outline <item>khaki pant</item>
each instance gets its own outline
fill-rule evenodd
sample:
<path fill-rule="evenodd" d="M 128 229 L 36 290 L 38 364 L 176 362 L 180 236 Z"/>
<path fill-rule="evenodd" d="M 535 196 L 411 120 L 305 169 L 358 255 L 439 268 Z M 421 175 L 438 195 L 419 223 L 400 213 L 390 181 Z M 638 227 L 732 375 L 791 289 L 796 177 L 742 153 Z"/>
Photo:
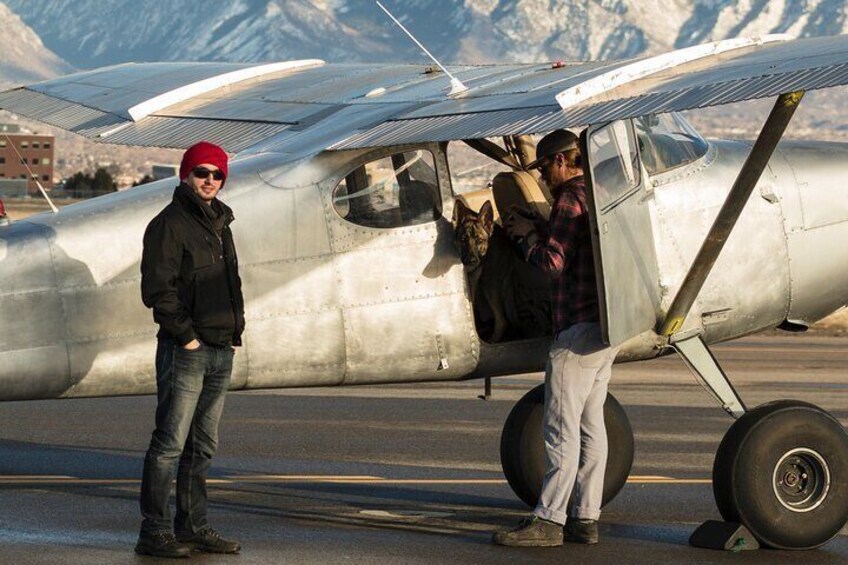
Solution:
<path fill-rule="evenodd" d="M 547 469 L 535 516 L 564 525 L 567 517 L 595 520 L 599 518 L 608 448 L 603 410 L 613 362 L 618 348 L 611 348 L 602 342 L 600 328 L 597 323 L 579 323 L 559 332 L 551 346 L 545 374 L 545 403 L 543 431 L 547 458 Z"/>

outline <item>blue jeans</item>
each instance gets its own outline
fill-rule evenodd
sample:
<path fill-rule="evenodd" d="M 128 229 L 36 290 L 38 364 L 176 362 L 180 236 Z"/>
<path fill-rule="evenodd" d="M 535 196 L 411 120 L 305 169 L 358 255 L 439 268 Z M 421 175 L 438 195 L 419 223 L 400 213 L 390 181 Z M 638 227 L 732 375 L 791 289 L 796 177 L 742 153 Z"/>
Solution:
<path fill-rule="evenodd" d="M 170 340 L 159 340 L 157 348 L 156 361 L 157 395 L 156 426 L 145 458 L 140 499 L 141 512 L 143 516 L 142 531 L 148 533 L 172 530 L 169 506 L 170 491 L 174 468 L 177 463 L 176 510 L 173 529 L 179 532 L 195 532 L 207 526 L 207 501 L 206 478 L 218 440 L 218 427 L 230 381 L 234 353 L 231 347 L 202 344 L 196 351 L 187 350 Z"/>

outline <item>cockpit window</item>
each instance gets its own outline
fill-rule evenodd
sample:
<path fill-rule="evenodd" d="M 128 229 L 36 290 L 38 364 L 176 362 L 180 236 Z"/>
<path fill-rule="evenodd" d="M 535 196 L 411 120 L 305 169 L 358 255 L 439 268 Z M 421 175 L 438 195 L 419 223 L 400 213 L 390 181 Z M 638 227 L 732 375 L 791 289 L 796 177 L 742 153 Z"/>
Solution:
<path fill-rule="evenodd" d="M 333 193 L 332 200 L 335 211 L 344 219 L 356 224 L 376 228 L 392 228 L 415 225 L 434 221 L 441 216 L 441 201 L 432 153 L 424 149 L 396 154 L 361 165 L 351 172 L 338 184 Z"/>
<path fill-rule="evenodd" d="M 705 155 L 708 149 L 708 144 L 683 117 L 676 113 L 662 114 L 643 116 L 633 120 L 636 127 L 641 156 L 645 168 L 649 174 L 658 174 L 686 164 L 696 160 Z"/>

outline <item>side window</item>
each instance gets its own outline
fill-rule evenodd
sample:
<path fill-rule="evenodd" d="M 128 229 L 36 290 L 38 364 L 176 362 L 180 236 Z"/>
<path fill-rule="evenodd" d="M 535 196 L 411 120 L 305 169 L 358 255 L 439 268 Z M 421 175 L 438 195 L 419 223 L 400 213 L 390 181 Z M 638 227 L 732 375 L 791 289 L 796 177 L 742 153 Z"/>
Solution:
<path fill-rule="evenodd" d="M 448 144 L 447 151 L 448 162 L 450 166 L 451 181 L 454 195 L 461 195 L 491 189 L 492 180 L 498 173 L 513 171 L 510 167 L 484 156 L 478 151 L 459 141 L 453 141 Z M 498 137 L 486 140 L 498 145 L 503 149 L 503 142 Z"/>
<path fill-rule="evenodd" d="M 641 173 L 636 146 L 636 140 L 629 120 L 613 122 L 595 131 L 589 139 L 588 147 L 593 187 L 598 209 L 604 213 L 637 189 L 641 181 Z"/>
<path fill-rule="evenodd" d="M 636 126 L 639 145 L 646 171 L 650 174 L 658 174 L 689 163 L 701 157 L 707 153 L 708 147 L 707 143 L 683 117 L 675 113 L 642 116 L 634 120 Z"/>
<path fill-rule="evenodd" d="M 333 191 L 332 200 L 335 211 L 344 219 L 355 224 L 376 228 L 392 228 L 415 225 L 434 221 L 441 216 L 441 199 L 432 154 L 424 149 L 395 154 L 361 165 L 346 175 Z"/>

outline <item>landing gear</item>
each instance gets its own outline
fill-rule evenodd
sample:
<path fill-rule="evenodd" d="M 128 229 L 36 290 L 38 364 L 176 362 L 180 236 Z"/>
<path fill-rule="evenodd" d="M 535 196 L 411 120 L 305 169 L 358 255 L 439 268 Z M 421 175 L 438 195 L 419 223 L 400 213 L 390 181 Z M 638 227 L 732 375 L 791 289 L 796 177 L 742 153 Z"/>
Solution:
<path fill-rule="evenodd" d="M 528 505 L 535 506 L 539 497 L 546 468 L 546 463 L 542 430 L 544 395 L 544 385 L 538 385 L 522 397 L 511 411 L 504 425 L 501 438 L 501 462 L 504 473 L 510 486 L 518 497 Z M 604 408 L 604 413 L 608 439 L 609 453 L 606 469 L 602 504 L 606 504 L 614 498 L 625 484 L 633 463 L 634 451 L 633 432 L 624 409 L 612 395 L 608 394 Z"/>
<path fill-rule="evenodd" d="M 834 417 L 814 405 L 795 400 L 778 400 L 747 410 L 701 336 L 691 336 L 671 342 L 694 373 L 728 413 L 738 418 L 727 432 L 718 449 L 713 468 L 713 490 L 718 509 L 726 522 L 743 524 L 761 544 L 782 549 L 811 549 L 822 545 L 838 534 L 848 520 L 848 433 Z"/>
<path fill-rule="evenodd" d="M 848 434 L 836 419 L 816 406 L 799 401 L 781 400 L 762 405 L 748 412 L 733 424 L 725 436 L 717 453 L 713 469 L 713 486 L 716 503 L 725 521 L 743 523 L 762 544 L 781 549 L 808 549 L 820 546 L 838 534 L 848 520 Z"/>

